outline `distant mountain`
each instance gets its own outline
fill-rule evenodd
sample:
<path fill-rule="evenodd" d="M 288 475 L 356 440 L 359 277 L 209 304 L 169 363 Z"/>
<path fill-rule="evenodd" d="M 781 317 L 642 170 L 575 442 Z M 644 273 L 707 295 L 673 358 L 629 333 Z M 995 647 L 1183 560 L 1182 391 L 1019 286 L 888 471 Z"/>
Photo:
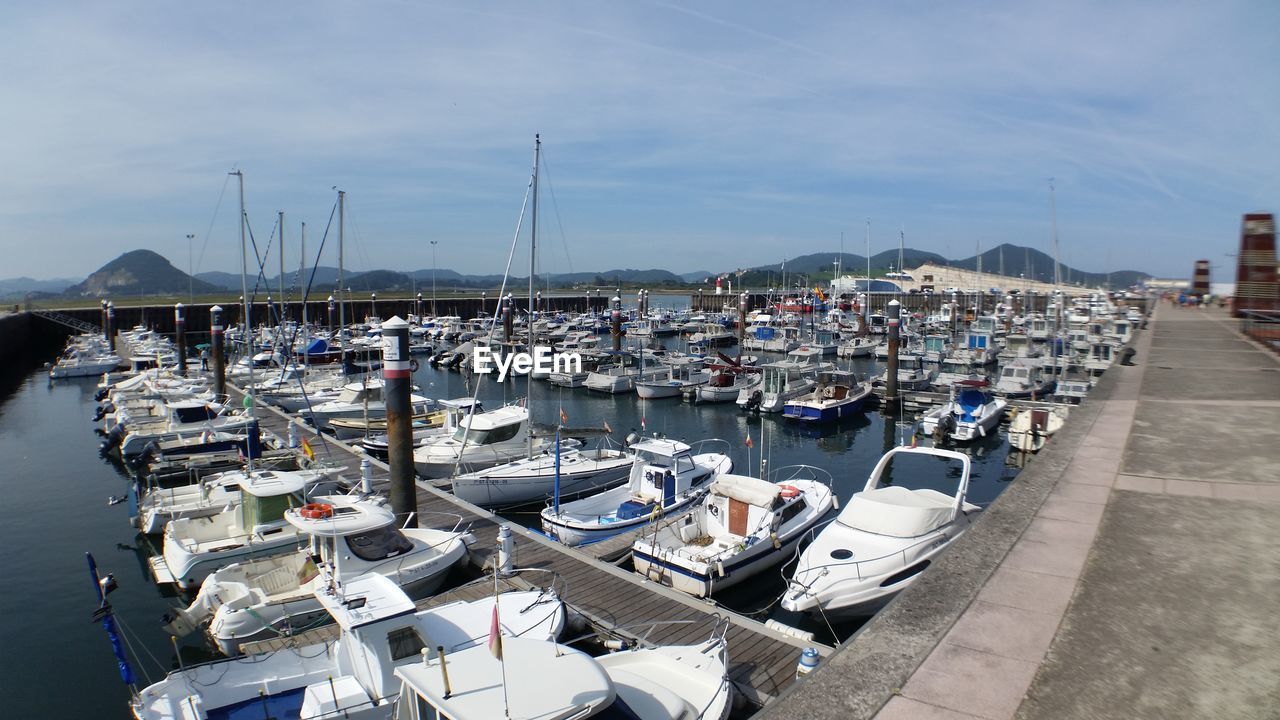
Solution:
<path fill-rule="evenodd" d="M 217 271 L 195 273 L 194 278 L 224 290 L 234 290 L 239 291 L 241 280 L 240 274 L 236 274 Z"/>
<path fill-rule="evenodd" d="M 189 287 L 195 292 L 202 294 L 218 292 L 221 288 L 201 280 L 192 281 L 188 275 L 175 267 L 161 255 L 149 250 L 136 250 L 124 254 L 106 264 L 83 281 L 66 289 L 64 294 L 68 296 L 94 297 L 175 294 L 187 294 Z"/>
<path fill-rule="evenodd" d="M 1004 244 L 981 253 L 982 271 L 989 273 L 1000 273 L 1002 264 L 1005 276 L 1016 277 L 1023 275 L 1035 280 L 1052 283 L 1054 279 L 1054 262 L 1052 256 L 1037 249 L 1009 244 Z M 1133 270 L 1121 270 L 1108 273 L 1085 272 L 1060 264 L 1059 274 L 1063 283 L 1080 284 L 1091 287 L 1104 286 L 1109 282 L 1115 289 L 1128 287 L 1151 275 Z M 977 270 L 979 255 L 950 262 L 952 266 L 964 269 Z M 910 262 L 907 267 L 914 267 Z"/>
<path fill-rule="evenodd" d="M 681 273 L 679 275 L 685 282 L 692 283 L 699 283 L 708 278 L 713 276 L 713 273 L 709 271 L 697 271 L 693 272 Z"/>
<path fill-rule="evenodd" d="M 344 278 L 347 287 L 354 291 L 411 291 L 415 286 L 414 280 L 404 273 L 386 270 L 374 270 L 368 272 Z"/>
<path fill-rule="evenodd" d="M 67 288 L 79 281 L 73 278 L 61 278 L 45 280 L 37 280 L 27 277 L 17 277 L 15 278 L 0 279 L 0 298 L 20 298 L 32 293 L 51 294 L 57 294 L 62 292 Z"/>

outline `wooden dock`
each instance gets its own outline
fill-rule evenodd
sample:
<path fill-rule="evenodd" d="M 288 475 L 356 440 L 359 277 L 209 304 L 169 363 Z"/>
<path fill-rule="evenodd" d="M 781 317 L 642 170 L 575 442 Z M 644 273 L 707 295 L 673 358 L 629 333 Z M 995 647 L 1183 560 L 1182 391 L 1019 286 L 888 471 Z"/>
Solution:
<path fill-rule="evenodd" d="M 727 638 L 730 661 L 730 678 L 744 699 L 761 706 L 792 684 L 800 651 L 813 646 L 824 656 L 833 651 L 830 647 L 783 634 L 753 619 L 732 612 L 709 601 L 696 599 L 624 570 L 605 560 L 626 557 L 635 533 L 575 550 L 461 500 L 428 482 L 418 481 L 417 503 L 420 525 L 451 527 L 460 519 L 479 539 L 470 554 L 470 563 L 483 569 L 495 554 L 498 526 L 509 526 L 516 544 L 515 561 L 517 568 L 546 571 L 558 579 L 565 604 L 595 625 L 619 635 L 650 644 L 696 644 L 706 639 L 719 618 L 729 623 Z M 327 435 L 319 435 L 313 428 L 273 407 L 256 404 L 254 411 L 263 428 L 287 439 L 291 423 L 299 439 L 306 438 L 320 464 L 341 468 L 354 483 L 360 477 L 362 460 L 368 458 L 376 489 L 389 485 L 389 466 Z M 302 635 L 253 643 L 253 651 L 264 652 L 306 639 Z M 522 573 L 509 587 L 527 587 L 532 573 Z M 228 390 L 237 404 L 241 402 L 242 390 L 228 382 Z M 335 632 L 318 629 L 314 633 Z"/>

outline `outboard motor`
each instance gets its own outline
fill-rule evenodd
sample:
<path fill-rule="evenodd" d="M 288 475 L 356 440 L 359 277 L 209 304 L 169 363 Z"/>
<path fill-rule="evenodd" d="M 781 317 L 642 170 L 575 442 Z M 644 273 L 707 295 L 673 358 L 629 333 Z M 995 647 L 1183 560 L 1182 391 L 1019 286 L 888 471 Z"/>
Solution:
<path fill-rule="evenodd" d="M 94 397 L 95 401 L 101 402 L 103 400 L 109 395 L 110 389 L 106 387 L 102 387 L 96 391 Z"/>
<path fill-rule="evenodd" d="M 753 391 L 746 405 L 746 409 L 750 411 L 758 411 L 763 401 L 763 392 L 758 389 Z"/>
<path fill-rule="evenodd" d="M 100 454 L 104 456 L 113 450 L 119 447 L 126 433 L 124 427 L 120 425 L 116 425 L 111 430 L 104 441 L 100 444 Z"/>

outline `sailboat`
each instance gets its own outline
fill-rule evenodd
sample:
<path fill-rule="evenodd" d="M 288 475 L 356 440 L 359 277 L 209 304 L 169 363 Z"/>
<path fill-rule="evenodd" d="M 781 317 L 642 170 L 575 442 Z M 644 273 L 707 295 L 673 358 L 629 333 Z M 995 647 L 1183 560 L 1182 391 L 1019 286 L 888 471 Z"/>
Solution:
<path fill-rule="evenodd" d="M 557 428 L 555 444 L 536 449 L 533 434 L 527 434 L 527 445 L 525 457 L 498 464 L 483 470 L 455 476 L 453 480 L 453 492 L 458 497 L 478 505 L 489 507 L 513 505 L 543 500 L 553 494 L 576 495 L 595 492 L 620 484 L 627 476 L 632 464 L 632 456 L 625 451 L 604 447 L 587 450 L 575 442 L 562 442 Z M 529 307 L 534 308 L 534 276 L 537 242 L 538 177 L 541 148 L 540 137 L 535 136 L 535 150 L 532 180 L 532 213 L 530 251 Z M 528 346 L 534 348 L 536 340 L 535 321 L 530 316 Z M 532 373 L 526 378 L 529 383 L 529 403 L 532 399 Z M 560 420 L 566 422 L 566 414 L 561 409 Z"/>

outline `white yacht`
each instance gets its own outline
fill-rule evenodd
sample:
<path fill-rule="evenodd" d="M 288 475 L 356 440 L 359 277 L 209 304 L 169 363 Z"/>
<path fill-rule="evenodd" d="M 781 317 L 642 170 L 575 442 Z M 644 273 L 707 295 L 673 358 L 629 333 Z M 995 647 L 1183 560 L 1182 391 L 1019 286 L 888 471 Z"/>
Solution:
<path fill-rule="evenodd" d="M 318 429 L 329 429 L 333 420 L 338 418 L 351 419 L 361 418 L 386 419 L 386 406 L 383 394 L 384 382 L 380 379 L 357 383 L 347 383 L 337 397 L 326 402 L 312 405 L 309 409 L 302 412 L 303 417 L 313 422 Z M 411 412 L 416 416 L 426 417 L 432 401 L 420 395 L 410 394 Z"/>
<path fill-rule="evenodd" d="M 705 493 L 713 480 L 732 470 L 732 462 L 728 455 L 728 445 L 724 440 L 702 441 L 696 449 L 684 443 L 664 438 L 643 439 L 629 447 L 634 457 L 627 484 L 573 502 L 559 503 L 554 500 L 541 512 L 543 532 L 572 547 L 598 541 L 658 520 L 668 520 L 690 509 Z M 710 443 L 718 444 L 717 452 L 697 452 Z"/>
<path fill-rule="evenodd" d="M 488 468 L 527 455 L 529 448 L 529 414 L 526 408 L 518 406 L 505 406 L 498 409 L 470 414 L 456 427 L 452 435 L 427 438 L 414 452 L 414 462 L 417 473 L 426 478 L 440 478 L 449 476 L 457 469 L 468 471 Z M 533 452 L 540 453 L 550 447 L 551 440 L 541 436 L 532 438 Z"/>
<path fill-rule="evenodd" d="M 238 469 L 204 476 L 190 485 L 168 488 L 152 488 L 139 497 L 134 522 L 144 534 L 162 533 L 169 522 L 181 518 L 208 517 L 240 504 L 242 493 L 241 489 L 250 475 L 250 470 Z M 302 481 L 305 495 L 334 494 L 346 489 L 346 481 L 338 475 L 336 469 L 322 468 L 295 471 L 293 475 Z M 275 471 L 258 469 L 251 472 L 257 476 L 272 475 Z"/>
<path fill-rule="evenodd" d="M 818 613 L 829 618 L 871 615 L 910 583 L 942 552 L 973 523 L 979 507 L 965 501 L 971 469 L 969 456 L 957 452 L 933 448 L 896 447 L 882 456 L 861 492 L 854 493 L 834 521 L 825 527 L 802 553 L 781 603 L 785 610 Z M 940 479 L 952 477 L 951 472 L 937 472 L 936 458 L 959 470 L 959 480 L 954 495 L 929 488 L 909 489 L 913 485 L 941 485 Z M 891 476 L 893 484 L 881 483 Z"/>
<path fill-rule="evenodd" d="M 689 358 L 668 363 L 663 372 L 650 379 L 635 381 L 635 391 L 641 399 L 651 399 L 679 397 L 686 391 L 693 391 L 709 382 L 710 372 L 704 367 L 702 362 Z"/>
<path fill-rule="evenodd" d="M 817 373 L 834 369 L 834 364 L 821 361 L 822 350 L 811 348 L 798 348 L 788 353 L 787 359 L 761 366 L 763 377 L 760 387 L 743 389 L 736 402 L 740 408 L 762 412 L 781 412 L 787 401 L 810 392 L 816 385 Z"/>
<path fill-rule="evenodd" d="M 566 498 L 597 492 L 617 485 L 625 479 L 632 464 L 632 455 L 622 450 L 603 447 L 588 449 L 580 447 L 580 443 L 567 439 L 529 457 L 524 457 L 485 469 L 452 477 L 452 491 L 457 497 L 483 507 L 502 507 L 544 500 L 558 492 Z"/>

